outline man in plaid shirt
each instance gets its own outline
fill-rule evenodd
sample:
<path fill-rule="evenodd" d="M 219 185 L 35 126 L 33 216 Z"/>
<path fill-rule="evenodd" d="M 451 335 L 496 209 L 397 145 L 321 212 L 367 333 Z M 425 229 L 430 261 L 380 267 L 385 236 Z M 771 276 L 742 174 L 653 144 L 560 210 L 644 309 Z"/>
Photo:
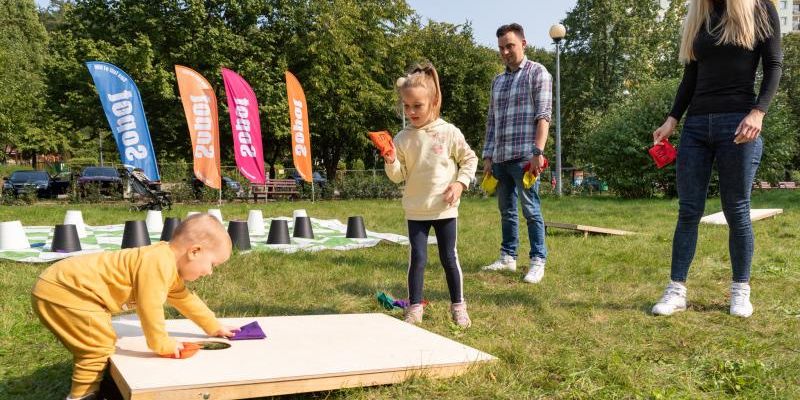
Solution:
<path fill-rule="evenodd" d="M 501 214 L 502 240 L 499 259 L 482 269 L 492 271 L 508 270 L 516 272 L 516 260 L 519 241 L 518 228 L 517 197 L 521 200 L 523 215 L 527 223 L 529 240 L 531 244 L 530 256 L 530 269 L 523 279 L 527 283 L 538 283 L 543 279 L 546 255 L 544 223 L 538 191 L 539 179 L 527 190 L 523 184 L 524 169 L 529 162 L 529 172 L 538 177 L 544 168 L 543 150 L 547 140 L 552 108 L 552 79 L 544 65 L 528 60 L 524 53 L 526 42 L 523 29 L 519 24 L 513 23 L 499 27 L 496 33 L 500 54 L 506 67 L 505 72 L 498 75 L 493 81 L 483 153 L 485 175 L 491 174 L 498 180 L 497 193 L 499 210 Z"/>

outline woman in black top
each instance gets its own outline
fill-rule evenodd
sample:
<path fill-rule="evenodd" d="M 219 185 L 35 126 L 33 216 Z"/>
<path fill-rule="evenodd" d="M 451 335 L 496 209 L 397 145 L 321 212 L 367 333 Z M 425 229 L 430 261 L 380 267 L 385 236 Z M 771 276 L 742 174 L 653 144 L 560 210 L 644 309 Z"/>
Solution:
<path fill-rule="evenodd" d="M 665 123 L 652 133 L 655 144 L 670 136 L 684 112 L 688 110 L 681 137 L 677 161 L 677 183 L 679 199 L 679 214 L 673 240 L 671 272 L 671 281 L 660 300 L 651 310 L 657 315 L 668 315 L 686 309 L 686 289 L 684 285 L 696 248 L 698 224 L 703 214 L 712 165 L 716 165 L 718 171 L 722 208 L 729 226 L 729 249 L 733 272 L 731 288 L 730 314 L 748 318 L 752 313 L 749 281 L 754 242 L 750 216 L 750 194 L 755 173 L 760 162 L 763 145 L 760 135 L 763 118 L 776 91 L 780 77 L 782 60 L 779 19 L 774 4 L 769 0 L 691 0 L 684 24 L 679 59 L 685 64 L 684 74 L 671 111 Z M 756 72 L 760 61 L 764 76 L 757 96 L 754 90 Z"/>

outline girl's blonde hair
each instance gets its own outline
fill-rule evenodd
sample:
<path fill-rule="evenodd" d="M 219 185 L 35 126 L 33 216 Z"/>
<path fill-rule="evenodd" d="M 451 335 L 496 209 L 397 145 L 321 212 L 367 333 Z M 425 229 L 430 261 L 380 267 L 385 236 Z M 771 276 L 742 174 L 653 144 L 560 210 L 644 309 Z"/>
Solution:
<path fill-rule="evenodd" d="M 694 41 L 704 23 L 708 32 L 719 37 L 716 45 L 731 44 L 751 50 L 755 47 L 758 42 L 771 37 L 773 33 L 769 20 L 768 10 L 762 2 L 767 0 L 723 0 L 726 4 L 726 10 L 717 26 L 710 26 L 711 13 L 713 9 L 713 0 L 691 0 L 687 15 L 684 21 L 679 55 L 679 59 L 682 63 L 687 64 L 695 59 L 693 48 Z"/>
<path fill-rule="evenodd" d="M 408 74 L 398 79 L 396 83 L 399 101 L 398 104 L 398 110 L 402 115 L 403 109 L 402 90 L 415 87 L 423 87 L 427 89 L 430 97 L 430 120 L 434 120 L 440 116 L 442 100 L 438 74 L 434 66 L 429 62 L 415 65 Z"/>

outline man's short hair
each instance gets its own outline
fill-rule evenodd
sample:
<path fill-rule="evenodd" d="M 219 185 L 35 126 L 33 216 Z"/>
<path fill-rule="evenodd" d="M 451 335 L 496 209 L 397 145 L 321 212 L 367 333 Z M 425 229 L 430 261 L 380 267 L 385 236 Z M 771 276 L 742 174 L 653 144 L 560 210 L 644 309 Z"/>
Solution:
<path fill-rule="evenodd" d="M 517 23 L 513 23 L 509 24 L 503 25 L 497 29 L 496 33 L 497 39 L 505 35 L 509 32 L 513 32 L 519 37 L 523 39 L 525 38 L 524 31 L 523 27 Z"/>

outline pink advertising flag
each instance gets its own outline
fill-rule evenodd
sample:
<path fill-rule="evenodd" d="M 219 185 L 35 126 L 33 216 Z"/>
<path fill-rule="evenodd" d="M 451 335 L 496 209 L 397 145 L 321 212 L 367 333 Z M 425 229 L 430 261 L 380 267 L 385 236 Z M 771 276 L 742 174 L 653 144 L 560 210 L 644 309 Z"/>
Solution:
<path fill-rule="evenodd" d="M 223 68 L 222 72 L 232 127 L 235 159 L 239 170 L 250 182 L 257 184 L 264 184 L 266 180 L 264 166 L 258 105 L 256 97 L 251 87 L 243 78 L 233 71 Z"/>

